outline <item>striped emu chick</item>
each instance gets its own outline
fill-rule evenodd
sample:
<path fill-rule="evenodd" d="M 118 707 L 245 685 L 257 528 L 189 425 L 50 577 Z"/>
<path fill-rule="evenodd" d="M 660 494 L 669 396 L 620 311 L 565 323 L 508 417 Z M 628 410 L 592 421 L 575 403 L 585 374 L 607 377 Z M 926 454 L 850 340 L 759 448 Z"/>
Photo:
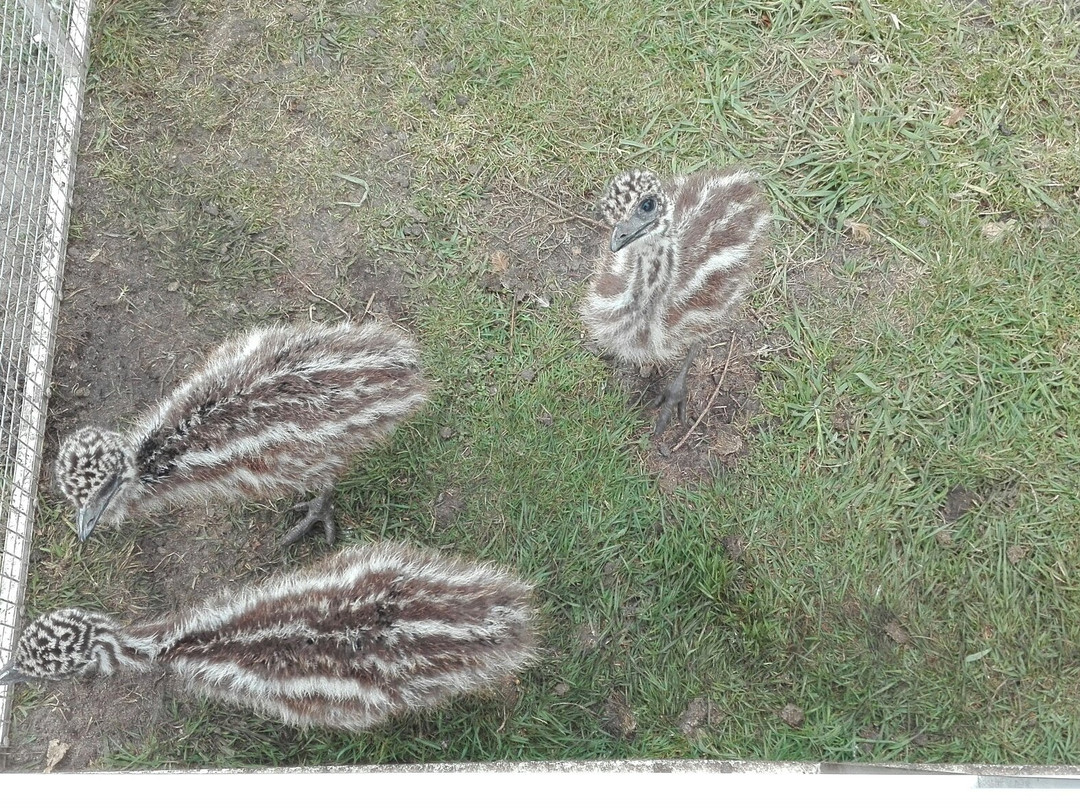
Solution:
<path fill-rule="evenodd" d="M 249 708 L 292 725 L 364 730 L 398 713 L 437 706 L 456 696 L 491 686 L 528 664 L 535 655 L 530 585 L 499 569 L 393 543 L 348 547 L 308 569 L 281 576 L 248 590 L 224 592 L 181 614 L 138 622 L 125 628 L 105 616 L 69 607 L 43 615 L 28 626 L 19 640 L 12 663 L 0 672 L 0 684 L 111 674 L 120 670 L 174 670 L 194 693 Z"/>
<path fill-rule="evenodd" d="M 99 523 L 112 525 L 171 506 L 209 500 L 265 499 L 318 490 L 319 494 L 305 505 L 309 512 L 281 541 L 286 545 L 302 537 L 316 522 L 323 522 L 327 541 L 333 543 L 336 531 L 332 508 L 333 486 L 355 456 L 388 436 L 402 419 L 417 410 L 427 400 L 428 386 L 423 378 L 416 343 L 395 328 L 374 322 L 361 325 L 279 325 L 257 328 L 229 340 L 214 351 L 205 365 L 124 435 L 90 426 L 74 432 L 60 447 L 55 472 L 59 488 L 75 507 L 78 537 L 84 541 Z"/>
<path fill-rule="evenodd" d="M 684 415 L 687 375 L 699 346 L 728 320 L 748 288 L 767 245 L 771 213 L 755 175 L 742 168 L 729 168 L 719 172 L 701 172 L 663 182 L 650 171 L 632 170 L 616 176 L 609 185 L 602 202 L 603 216 L 612 227 L 610 255 L 595 276 L 582 308 L 583 321 L 603 351 L 624 362 L 636 365 L 669 365 L 681 360 L 681 370 L 656 403 L 661 407 L 653 435 L 662 434 L 676 408 L 681 421 Z"/>

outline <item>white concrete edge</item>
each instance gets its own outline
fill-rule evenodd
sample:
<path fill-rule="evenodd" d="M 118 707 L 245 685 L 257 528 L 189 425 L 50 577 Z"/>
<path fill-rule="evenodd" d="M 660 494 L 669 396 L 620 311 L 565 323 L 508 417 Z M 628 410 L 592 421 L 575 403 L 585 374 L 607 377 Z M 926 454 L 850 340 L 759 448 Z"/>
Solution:
<path fill-rule="evenodd" d="M 496 773 L 656 773 L 797 775 L 838 774 L 872 775 L 885 774 L 963 775 L 981 777 L 1050 778 L 1075 778 L 1080 787 L 1080 766 L 963 764 L 783 762 L 743 760 L 725 760 L 646 759 L 638 760 L 539 761 L 519 762 L 396 764 L 230 769 L 168 770 L 139 771 L 144 774 L 218 774 L 413 773 L 458 773 L 473 774 Z"/>

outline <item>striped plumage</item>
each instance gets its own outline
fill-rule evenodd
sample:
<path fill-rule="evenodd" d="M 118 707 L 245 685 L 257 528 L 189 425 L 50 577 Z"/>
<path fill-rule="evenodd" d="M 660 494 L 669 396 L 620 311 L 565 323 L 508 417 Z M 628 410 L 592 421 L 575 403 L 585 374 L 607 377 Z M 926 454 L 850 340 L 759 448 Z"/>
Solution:
<path fill-rule="evenodd" d="M 250 709 L 292 725 L 364 730 L 400 712 L 437 706 L 460 694 L 485 689 L 525 666 L 536 656 L 530 585 L 498 568 L 390 542 L 346 548 L 304 570 L 282 575 L 251 589 L 223 592 L 182 613 L 137 622 L 126 627 L 102 615 L 68 607 L 39 617 L 24 630 L 11 663 L 0 674 L 0 684 L 108 675 L 121 670 L 169 670 L 178 674 L 192 692 Z"/>
<path fill-rule="evenodd" d="M 601 349 L 621 361 L 636 365 L 668 365 L 682 359 L 682 369 L 664 395 L 655 433 L 663 432 L 675 406 L 681 413 L 685 400 L 685 378 L 697 347 L 729 318 L 751 284 L 752 276 L 766 248 L 771 214 L 755 174 L 734 166 L 718 172 L 700 172 L 662 182 L 654 173 L 635 169 L 614 177 L 603 199 L 602 212 L 612 228 L 611 253 L 595 275 L 582 308 L 583 321 Z"/>
<path fill-rule="evenodd" d="M 112 525 L 174 505 L 217 499 L 267 498 L 318 490 L 306 518 L 284 537 L 285 544 L 298 539 L 315 523 L 323 520 L 329 542 L 335 537 L 331 506 L 332 486 L 356 455 L 390 434 L 400 420 L 417 410 L 427 398 L 428 386 L 423 378 L 416 343 L 393 327 L 377 323 L 328 325 L 313 324 L 264 326 L 234 337 L 216 349 L 201 368 L 124 435 L 92 427 L 81 428 L 62 442 L 55 467 L 58 487 L 76 508 L 79 537 L 85 540 L 98 522 Z"/>

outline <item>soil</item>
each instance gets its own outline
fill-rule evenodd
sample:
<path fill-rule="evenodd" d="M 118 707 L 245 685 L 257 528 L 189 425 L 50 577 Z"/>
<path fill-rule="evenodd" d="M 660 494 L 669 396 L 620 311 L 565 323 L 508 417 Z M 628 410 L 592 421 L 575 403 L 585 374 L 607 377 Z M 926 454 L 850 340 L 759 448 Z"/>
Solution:
<path fill-rule="evenodd" d="M 723 715 L 718 705 L 708 698 L 701 697 L 691 700 L 678 722 L 678 731 L 690 742 L 697 742 L 708 736 L 710 732 L 715 732 L 722 722 Z"/>
<path fill-rule="evenodd" d="M 753 419 L 763 410 L 755 392 L 759 380 L 758 357 L 768 344 L 759 326 L 751 319 L 743 319 L 730 328 L 720 332 L 693 365 L 687 379 L 687 398 L 684 423 L 674 419 L 663 434 L 652 441 L 652 450 L 646 456 L 646 463 L 659 478 L 662 489 L 670 493 L 677 488 L 702 484 L 716 476 L 734 468 L 748 452 L 754 433 Z M 674 370 L 669 371 L 631 385 L 633 398 L 642 400 L 642 417 L 648 419 L 650 433 L 657 410 L 648 406 L 669 383 Z"/>
<path fill-rule="evenodd" d="M 602 722 L 604 729 L 617 739 L 625 741 L 633 740 L 637 729 L 637 720 L 624 694 L 617 692 L 613 692 L 603 707 Z"/>

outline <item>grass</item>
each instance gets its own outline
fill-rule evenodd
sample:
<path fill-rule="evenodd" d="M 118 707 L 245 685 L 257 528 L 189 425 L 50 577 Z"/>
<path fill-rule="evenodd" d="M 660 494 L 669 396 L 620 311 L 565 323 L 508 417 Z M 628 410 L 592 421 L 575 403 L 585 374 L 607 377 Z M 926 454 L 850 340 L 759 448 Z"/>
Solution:
<path fill-rule="evenodd" d="M 381 1 L 370 9 L 334 0 L 302 9 L 262 3 L 229 7 L 198 0 L 170 17 L 142 0 L 117 1 L 98 10 L 85 158 L 106 201 L 103 216 L 149 244 L 158 270 L 179 284 L 193 310 L 214 309 L 242 289 L 274 290 L 284 267 L 311 264 L 305 215 L 353 238 L 350 247 L 322 258 L 336 269 L 361 254 L 410 265 L 405 313 L 440 384 L 433 405 L 341 484 L 339 502 L 354 539 L 403 538 L 507 563 L 538 582 L 547 654 L 522 680 L 517 704 L 470 701 L 363 735 L 292 731 L 215 705 L 176 703 L 174 716 L 147 741 L 112 754 L 105 766 L 139 767 L 696 756 L 731 758 L 1080 763 L 1078 462 L 1080 263 L 1077 24 L 1062 7 L 1020 2 L 962 3 L 672 3 L 649 6 L 593 0 Z M 622 165 L 684 171 L 738 159 L 761 170 L 777 209 L 776 250 L 745 315 L 773 346 L 759 361 L 761 414 L 743 429 L 750 453 L 704 485 L 671 489 L 654 472 L 642 419 L 603 363 L 582 350 L 572 293 L 544 305 L 486 289 L 492 245 L 508 238 L 507 222 L 550 212 L 512 187 L 543 187 L 575 211 Z M 68 602 L 144 610 L 146 598 L 124 596 L 124 550 L 72 547 L 59 510 L 49 517 L 27 600 L 31 612 Z M 710 699 L 715 722 L 687 737 L 677 727 L 689 702 Z M 637 719 L 632 737 L 611 732 L 604 715 L 616 694 Z M 364 309 L 339 274 L 323 290 L 352 314 Z M 435 519 L 433 504 L 450 491 L 463 503 L 449 519 Z M 946 520 L 947 500 L 968 493 L 972 507 Z M 340 175 L 364 178 L 373 192 L 357 207 L 359 188 Z M 802 724 L 779 718 L 787 703 L 803 710 Z"/>

